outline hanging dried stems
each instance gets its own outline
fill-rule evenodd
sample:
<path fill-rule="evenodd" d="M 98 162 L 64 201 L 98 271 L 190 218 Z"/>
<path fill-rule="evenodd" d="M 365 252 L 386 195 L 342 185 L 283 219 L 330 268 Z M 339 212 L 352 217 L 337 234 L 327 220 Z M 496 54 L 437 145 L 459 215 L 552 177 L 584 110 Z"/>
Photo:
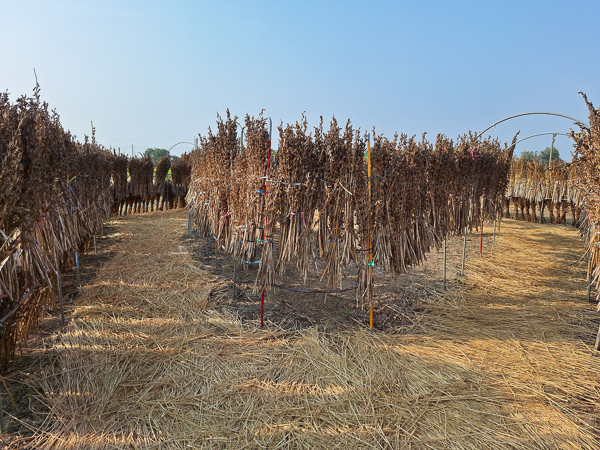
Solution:
<path fill-rule="evenodd" d="M 513 203 L 516 219 L 543 223 L 547 222 L 543 213 L 548 212 L 550 223 L 566 224 L 569 210 L 572 216 L 572 226 L 580 226 L 584 196 L 579 183 L 579 166 L 555 160 L 549 166 L 545 166 L 542 162 L 535 160 L 528 162 L 521 158 L 512 162 L 509 174 L 505 205 L 505 217 L 510 218 L 510 203 Z"/>
<path fill-rule="evenodd" d="M 456 143 L 440 134 L 434 144 L 402 135 L 391 140 L 375 135 L 372 153 L 372 190 L 370 199 L 367 187 L 366 138 L 348 122 L 343 129 L 333 117 L 327 132 L 323 128 L 323 121 L 309 134 L 306 118 L 293 125 L 279 126 L 279 147 L 268 169 L 268 135 L 265 119 L 245 117 L 246 144 L 237 140 L 238 121 L 227 112 L 227 120 L 217 119 L 217 132 L 201 139 L 201 149 L 191 155 L 192 179 L 187 198 L 188 206 L 201 233 L 214 236 L 239 260 L 249 264 L 258 263 L 257 285 L 264 282 L 269 289 L 277 276 L 284 276 L 286 267 L 294 264 L 305 279 L 316 257 L 323 260 L 321 276 L 331 285 L 342 287 L 344 268 L 352 263 L 358 268 L 357 294 L 361 300 L 370 289 L 369 265 L 399 274 L 424 261 L 427 253 L 440 245 L 445 235 L 463 233 L 464 227 L 473 228 L 481 219 L 492 220 L 501 215 L 514 144 L 501 146 L 497 140 L 481 140 L 471 134 L 461 137 Z M 374 252 L 374 259 L 369 258 L 371 241 Z"/>
<path fill-rule="evenodd" d="M 420 142 L 401 134 L 390 141 L 382 136 L 375 136 L 372 152 L 372 194 L 371 209 L 365 214 L 358 213 L 363 230 L 371 230 L 359 236 L 365 256 L 370 232 L 373 236 L 375 255 L 373 263 L 395 274 L 401 274 L 410 267 L 421 264 L 433 247 L 439 248 L 445 236 L 461 234 L 465 227 L 470 228 L 477 225 L 481 219 L 494 220 L 501 210 L 507 175 L 514 145 L 501 147 L 498 141 L 479 141 L 472 135 L 461 137 L 456 148 L 453 141 L 439 134 L 434 145 L 428 142 L 424 134 Z M 359 288 L 364 292 L 370 292 L 367 263 L 359 266 Z"/>
<path fill-rule="evenodd" d="M 43 309 L 55 302 L 56 275 L 72 264 L 75 251 L 84 251 L 94 235 L 100 232 L 103 221 L 109 213 L 112 203 L 110 180 L 113 167 L 113 155 L 95 143 L 95 132 L 93 128 L 91 143 L 86 136 L 84 144 L 78 142 L 62 128 L 58 115 L 48 110 L 47 104 L 40 102 L 38 85 L 32 98 L 21 97 L 12 105 L 7 94 L 0 94 L 0 352 L 0 365 L 5 366 L 14 354 L 16 343 L 24 338 L 35 325 Z"/>
<path fill-rule="evenodd" d="M 173 203 L 176 208 L 185 208 L 185 199 L 190 183 L 191 173 L 190 156 L 184 153 L 179 160 L 173 163 L 171 167 L 171 176 L 173 196 Z"/>
<path fill-rule="evenodd" d="M 115 152 L 113 155 L 111 192 L 113 200 L 113 206 L 111 209 L 111 215 L 120 215 L 122 206 L 128 196 L 128 161 L 126 155 L 117 155 Z"/>
<path fill-rule="evenodd" d="M 158 160 L 154 176 L 155 194 L 153 203 L 156 205 L 154 209 L 163 211 L 165 208 L 166 199 L 171 191 L 169 184 L 166 179 L 171 167 L 171 160 L 169 156 L 165 155 Z"/>
<path fill-rule="evenodd" d="M 111 215 L 122 215 L 185 207 L 185 198 L 190 183 L 191 173 L 190 156 L 184 153 L 177 162 L 172 163 L 169 156 L 162 157 L 157 163 L 156 170 L 150 157 L 128 159 L 126 155 L 113 154 L 113 162 L 111 190 L 113 201 L 113 205 L 111 209 Z M 171 171 L 171 178 L 167 177 Z"/>
<path fill-rule="evenodd" d="M 588 268 L 591 272 L 593 280 L 598 288 L 600 277 L 600 181 L 599 175 L 600 171 L 600 108 L 596 110 L 585 94 L 581 93 L 588 107 L 589 113 L 589 127 L 583 124 L 579 124 L 580 132 L 571 132 L 570 136 L 575 140 L 575 156 L 569 172 L 570 179 L 570 183 L 573 187 L 567 190 L 573 199 L 581 200 L 582 215 L 585 219 L 580 221 L 580 229 L 586 244 L 586 253 L 589 259 Z M 600 341 L 596 341 L 596 349 L 599 349 Z M 578 190 L 579 194 L 572 194 L 573 190 Z"/>
<path fill-rule="evenodd" d="M 318 205 L 319 189 L 322 185 L 319 179 L 322 175 L 317 158 L 314 142 L 307 132 L 307 119 L 303 116 L 302 122 L 298 122 L 293 126 L 279 126 L 280 138 L 276 164 L 270 177 L 280 182 L 270 185 L 271 191 L 268 198 L 272 202 L 279 205 L 279 215 L 280 231 L 278 263 L 280 276 L 284 274 L 286 265 L 295 260 L 298 269 L 306 282 L 309 270 L 310 258 L 312 252 L 311 237 L 313 223 Z"/>

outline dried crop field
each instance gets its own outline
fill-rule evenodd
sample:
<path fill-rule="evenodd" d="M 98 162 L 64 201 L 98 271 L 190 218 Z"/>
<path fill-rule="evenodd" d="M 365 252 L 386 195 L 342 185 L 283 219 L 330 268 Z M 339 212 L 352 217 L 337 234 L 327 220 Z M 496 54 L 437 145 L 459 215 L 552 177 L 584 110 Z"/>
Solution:
<path fill-rule="evenodd" d="M 579 261 L 584 247 L 573 228 L 505 220 L 492 248 L 489 233 L 484 258 L 469 249 L 466 275 L 448 291 L 431 290 L 427 296 L 413 295 L 423 308 L 414 324 L 370 333 L 364 325 L 325 330 L 319 324 L 287 329 L 267 320 L 264 330 L 257 327 L 258 321 L 241 320 L 234 305 L 226 305 L 216 292 L 231 280 L 198 255 L 198 243 L 187 233 L 187 215 L 182 209 L 123 217 L 109 222 L 112 229 L 105 251 L 114 253 L 71 306 L 73 320 L 44 349 L 55 363 L 28 384 L 39 389 L 51 412 L 29 427 L 36 429 L 35 435 L 12 440 L 11 448 L 69 449 L 300 448 L 519 448 L 596 448 L 600 447 L 599 360 L 590 347 L 598 325 L 593 306 L 585 302 L 585 269 Z M 398 279 L 416 282 L 419 274 L 409 272 Z M 375 284 L 375 297 L 385 286 Z"/>

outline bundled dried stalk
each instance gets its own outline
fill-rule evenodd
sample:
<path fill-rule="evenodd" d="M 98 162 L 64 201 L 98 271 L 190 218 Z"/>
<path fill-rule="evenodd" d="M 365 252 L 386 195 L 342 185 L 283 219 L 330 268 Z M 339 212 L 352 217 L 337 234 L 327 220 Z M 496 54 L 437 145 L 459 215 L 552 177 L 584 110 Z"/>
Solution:
<path fill-rule="evenodd" d="M 171 165 L 171 180 L 173 189 L 174 202 L 173 200 L 174 207 L 185 207 L 185 198 L 190 184 L 191 172 L 190 157 L 188 154 L 184 153 L 179 160 Z"/>
<path fill-rule="evenodd" d="M 312 251 L 311 235 L 313 222 L 317 208 L 318 192 L 321 183 L 319 179 L 321 174 L 319 170 L 313 141 L 307 131 L 307 122 L 304 116 L 302 122 L 298 122 L 293 126 L 279 127 L 280 138 L 277 158 L 278 162 L 270 177 L 279 182 L 271 184 L 270 201 L 279 204 L 280 235 L 278 263 L 280 276 L 284 274 L 286 265 L 291 263 L 295 258 L 297 266 L 306 283 Z"/>
<path fill-rule="evenodd" d="M 170 190 L 166 178 L 171 168 L 171 161 L 169 156 L 165 155 L 158 160 L 154 176 L 154 182 L 156 209 L 164 210 L 165 203 Z M 160 202 L 162 198 L 162 204 Z"/>

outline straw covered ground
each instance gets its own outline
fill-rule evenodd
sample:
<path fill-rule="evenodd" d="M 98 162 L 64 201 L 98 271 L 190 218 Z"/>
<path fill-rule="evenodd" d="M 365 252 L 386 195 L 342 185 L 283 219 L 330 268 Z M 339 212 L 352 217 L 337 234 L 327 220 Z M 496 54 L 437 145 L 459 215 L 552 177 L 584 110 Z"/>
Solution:
<path fill-rule="evenodd" d="M 237 449 L 266 448 L 277 449 L 480 448 L 493 449 L 516 448 L 599 448 L 600 359 L 589 349 L 598 326 L 594 307 L 585 301 L 585 274 L 578 261 L 584 247 L 571 227 L 504 221 L 494 249 L 483 258 L 470 257 L 462 284 L 445 293 L 430 295 L 418 326 L 403 334 L 379 331 L 372 334 L 358 325 L 326 332 L 314 326 L 290 331 L 271 324 L 264 331 L 208 299 L 218 281 L 210 268 L 197 261 L 192 253 L 193 243 L 186 239 L 187 214 L 180 210 L 124 217 L 110 223 L 121 235 L 113 257 L 100 270 L 96 279 L 84 287 L 70 324 L 52 342 L 57 361 L 40 380 L 50 412 L 40 430 L 24 445 L 42 449 L 185 449 L 194 448 Z"/>

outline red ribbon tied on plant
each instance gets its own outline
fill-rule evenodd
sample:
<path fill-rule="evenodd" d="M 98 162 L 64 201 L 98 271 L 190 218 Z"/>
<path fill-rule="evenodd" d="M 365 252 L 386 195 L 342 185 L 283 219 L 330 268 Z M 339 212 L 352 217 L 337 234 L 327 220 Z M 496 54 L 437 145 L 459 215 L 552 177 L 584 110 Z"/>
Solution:
<path fill-rule="evenodd" d="M 228 212 L 226 213 L 222 211 L 221 214 L 221 220 L 220 218 L 219 223 L 223 222 L 231 213 L 232 212 Z"/>
<path fill-rule="evenodd" d="M 472 160 L 479 156 L 475 147 L 471 145 L 470 150 Z"/>

